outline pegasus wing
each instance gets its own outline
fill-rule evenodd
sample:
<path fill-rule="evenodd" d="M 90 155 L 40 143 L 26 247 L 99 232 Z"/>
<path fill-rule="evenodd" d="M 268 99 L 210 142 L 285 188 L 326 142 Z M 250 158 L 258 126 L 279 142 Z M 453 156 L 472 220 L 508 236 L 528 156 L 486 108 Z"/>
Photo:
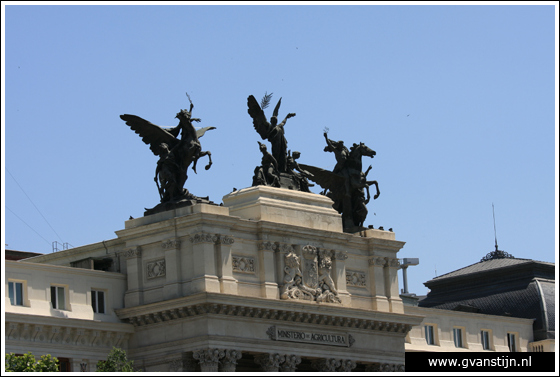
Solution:
<path fill-rule="evenodd" d="M 283 98 L 280 98 L 274 110 L 273 115 L 273 116 L 277 117 L 278 115 L 279 110 L 281 103 L 281 99 Z"/>
<path fill-rule="evenodd" d="M 263 140 L 266 139 L 269 131 L 270 125 L 266 118 L 266 117 L 258 102 L 253 95 L 250 95 L 247 100 L 248 110 L 249 115 L 252 117 L 254 127 Z"/>
<path fill-rule="evenodd" d="M 343 176 L 324 169 L 313 166 L 303 164 L 299 164 L 300 168 L 312 174 L 312 177 L 308 178 L 318 184 L 324 189 L 328 189 L 334 192 L 344 187 L 344 178 Z"/>
<path fill-rule="evenodd" d="M 160 146 L 161 142 L 167 144 L 169 149 L 171 149 L 178 143 L 178 139 L 169 132 L 162 128 L 144 119 L 134 115 L 125 114 L 120 116 L 133 131 L 140 136 L 145 144 L 149 145 L 151 150 L 155 155 L 159 155 L 163 152 Z"/>
<path fill-rule="evenodd" d="M 217 128 L 215 127 L 209 126 L 211 127 L 206 127 L 196 130 L 197 138 L 203 137 L 202 136 L 206 133 L 205 132 L 209 130 L 213 130 Z"/>

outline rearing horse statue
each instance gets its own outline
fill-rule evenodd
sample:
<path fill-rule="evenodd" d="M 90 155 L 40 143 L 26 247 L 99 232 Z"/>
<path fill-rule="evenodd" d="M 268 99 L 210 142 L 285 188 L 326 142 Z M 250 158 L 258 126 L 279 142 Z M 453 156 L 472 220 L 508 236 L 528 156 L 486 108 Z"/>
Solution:
<path fill-rule="evenodd" d="M 204 156 L 208 156 L 210 162 L 204 167 L 207 171 L 212 164 L 210 151 L 202 151 L 199 139 L 209 130 L 215 129 L 215 127 L 208 127 L 196 130 L 191 122 L 201 122 L 200 118 L 191 118 L 193 105 L 188 94 L 190 105 L 189 110 L 183 109 L 175 116 L 179 119 L 179 123 L 175 128 L 165 129 L 137 116 L 126 114 L 120 116 L 130 128 L 142 137 L 143 142 L 149 145 L 153 153 L 159 157 L 154 178 L 159 192 L 161 203 L 175 202 L 192 197 L 183 187 L 187 179 L 187 169 L 192 164 L 192 169 L 196 174 L 196 166 L 198 159 Z M 180 140 L 178 137 L 181 132 Z"/>

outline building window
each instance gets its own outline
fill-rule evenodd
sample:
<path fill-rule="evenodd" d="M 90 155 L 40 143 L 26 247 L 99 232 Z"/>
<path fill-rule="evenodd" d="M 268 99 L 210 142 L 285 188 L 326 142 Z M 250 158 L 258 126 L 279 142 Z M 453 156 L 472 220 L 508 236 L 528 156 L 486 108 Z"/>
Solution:
<path fill-rule="evenodd" d="M 105 293 L 104 291 L 96 290 L 92 290 L 91 293 L 91 299 L 93 311 L 95 313 L 104 314 L 105 312 Z"/>
<path fill-rule="evenodd" d="M 460 328 L 453 328 L 453 334 L 455 347 L 459 348 L 463 348 L 464 347 L 463 342 L 463 330 Z"/>
<path fill-rule="evenodd" d="M 517 347 L 516 334 L 514 333 L 507 333 L 508 346 L 511 353 L 512 352 L 517 352 Z"/>
<path fill-rule="evenodd" d="M 481 341 L 483 350 L 489 350 L 491 349 L 490 340 L 490 331 L 486 330 L 481 330 Z"/>
<path fill-rule="evenodd" d="M 59 362 L 58 365 L 60 373 L 61 372 L 71 372 L 71 366 L 70 359 L 66 358 L 57 358 Z"/>
<path fill-rule="evenodd" d="M 53 308 L 56 309 L 64 310 L 66 309 L 66 305 L 65 288 L 61 286 L 51 286 L 51 303 Z"/>
<path fill-rule="evenodd" d="M 432 325 L 425 325 L 424 328 L 426 341 L 428 345 L 435 345 L 434 328 L 434 326 Z"/>
<path fill-rule="evenodd" d="M 9 292 L 9 296 L 11 305 L 23 306 L 23 283 L 10 281 L 8 284 Z"/>

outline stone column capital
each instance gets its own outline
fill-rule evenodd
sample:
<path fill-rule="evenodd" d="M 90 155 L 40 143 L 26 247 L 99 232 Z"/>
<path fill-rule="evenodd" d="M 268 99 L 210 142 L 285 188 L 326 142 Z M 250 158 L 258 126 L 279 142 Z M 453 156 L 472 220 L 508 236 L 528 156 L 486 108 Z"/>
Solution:
<path fill-rule="evenodd" d="M 291 354 L 293 355 L 285 355 L 285 360 L 281 365 L 281 371 L 284 372 L 295 372 L 296 370 L 297 365 L 298 365 L 302 362 L 301 357 Z"/>
<path fill-rule="evenodd" d="M 193 351 L 193 358 L 199 362 L 202 372 L 217 372 L 220 359 L 225 356 L 224 350 L 218 349 L 210 348 L 208 349 L 201 349 Z"/>
<path fill-rule="evenodd" d="M 268 372 L 278 372 L 280 365 L 285 362 L 285 356 L 276 353 L 274 354 L 263 354 L 255 356 L 255 362 L 262 367 L 263 371 Z"/>
<path fill-rule="evenodd" d="M 125 250 L 124 253 L 125 258 L 129 259 L 139 257 L 141 256 L 141 251 L 142 251 L 140 246 L 136 246 Z"/>

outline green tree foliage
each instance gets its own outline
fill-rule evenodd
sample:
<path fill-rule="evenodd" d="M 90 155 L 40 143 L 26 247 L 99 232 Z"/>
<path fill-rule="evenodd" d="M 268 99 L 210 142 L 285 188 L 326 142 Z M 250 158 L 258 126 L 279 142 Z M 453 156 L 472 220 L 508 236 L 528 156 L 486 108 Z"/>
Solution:
<path fill-rule="evenodd" d="M 59 368 L 58 364 L 59 362 L 57 358 L 53 357 L 49 354 L 41 356 L 40 360 L 36 360 L 32 353 L 29 352 L 19 357 L 12 353 L 6 354 L 5 361 L 5 372 L 58 372 Z"/>
<path fill-rule="evenodd" d="M 133 372 L 133 361 L 128 361 L 127 356 L 125 351 L 119 348 L 114 347 L 109 354 L 106 361 L 99 361 L 97 364 L 97 372 Z"/>

